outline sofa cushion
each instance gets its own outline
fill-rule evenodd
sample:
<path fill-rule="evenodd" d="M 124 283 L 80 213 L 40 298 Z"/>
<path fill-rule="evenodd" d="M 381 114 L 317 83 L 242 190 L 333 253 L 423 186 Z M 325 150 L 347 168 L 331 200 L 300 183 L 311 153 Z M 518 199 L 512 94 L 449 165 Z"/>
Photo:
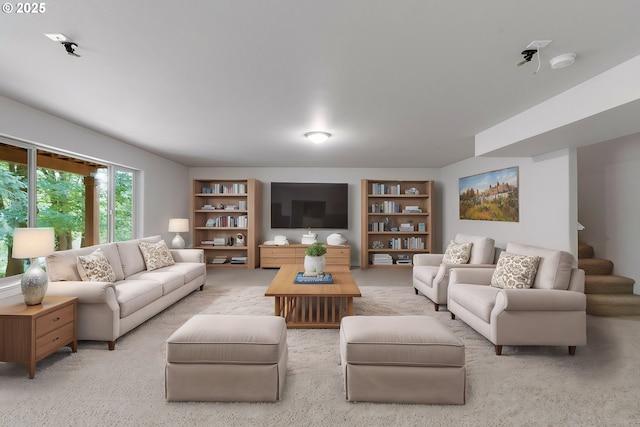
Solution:
<path fill-rule="evenodd" d="M 121 264 L 123 269 L 124 277 L 127 278 L 132 275 L 146 269 L 146 267 L 143 256 L 138 244 L 140 241 L 151 242 L 158 242 L 162 239 L 160 235 L 147 238 L 125 241 L 116 243 Z"/>
<path fill-rule="evenodd" d="M 83 281 L 108 282 L 113 283 L 116 279 L 115 273 L 106 257 L 100 248 L 99 248 L 91 254 L 77 257 L 77 269 Z"/>
<path fill-rule="evenodd" d="M 511 242 L 507 244 L 506 252 L 524 255 L 540 256 L 540 261 L 538 267 L 536 276 L 532 286 L 533 288 L 548 289 L 555 289 L 568 290 L 569 282 L 571 275 L 571 270 L 575 259 L 572 254 L 562 251 L 537 247 Z"/>
<path fill-rule="evenodd" d="M 155 243 L 139 241 L 139 246 L 143 256 L 147 270 L 152 271 L 167 266 L 175 264 L 175 262 L 164 240 Z"/>
<path fill-rule="evenodd" d="M 184 275 L 176 272 L 156 270 L 154 271 L 143 271 L 133 275 L 128 278 L 130 280 L 149 280 L 161 283 L 163 290 L 163 296 L 181 287 L 185 284 L 185 280 Z"/>
<path fill-rule="evenodd" d="M 470 256 L 468 263 L 471 264 L 494 264 L 494 253 L 495 241 L 491 238 L 480 236 L 461 234 L 457 234 L 454 240 L 459 243 L 473 243 Z"/>
<path fill-rule="evenodd" d="M 59 251 L 49 255 L 46 258 L 47 273 L 50 281 L 81 281 L 82 279 L 77 267 L 77 257 L 89 255 L 100 248 L 114 271 L 116 277 L 115 281 L 124 279 L 124 275 L 115 243 L 109 243 L 82 248 Z"/>
<path fill-rule="evenodd" d="M 149 280 L 130 280 L 126 280 L 115 283 L 116 293 L 116 299 L 120 307 L 120 317 L 123 318 L 148 305 L 159 298 L 163 296 L 163 288 L 160 282 Z"/>
<path fill-rule="evenodd" d="M 448 298 L 459 304 L 479 318 L 488 323 L 490 322 L 491 312 L 495 304 L 496 296 L 501 290 L 492 286 L 469 284 L 461 284 L 460 283 L 448 287 Z"/>
<path fill-rule="evenodd" d="M 159 271 L 166 271 L 178 273 L 184 275 L 184 282 L 188 283 L 201 276 L 206 275 L 206 266 L 204 263 L 182 262 L 175 263 L 177 264 L 161 268 Z"/>
<path fill-rule="evenodd" d="M 540 257 L 514 254 L 506 252 L 502 252 L 498 261 L 490 282 L 492 286 L 505 289 L 523 289 L 531 287 L 536 275 Z"/>
<path fill-rule="evenodd" d="M 464 264 L 468 263 L 470 256 L 471 251 L 473 244 L 472 242 L 464 243 L 459 243 L 452 240 L 449 244 L 444 254 L 442 261 L 443 264 Z"/>

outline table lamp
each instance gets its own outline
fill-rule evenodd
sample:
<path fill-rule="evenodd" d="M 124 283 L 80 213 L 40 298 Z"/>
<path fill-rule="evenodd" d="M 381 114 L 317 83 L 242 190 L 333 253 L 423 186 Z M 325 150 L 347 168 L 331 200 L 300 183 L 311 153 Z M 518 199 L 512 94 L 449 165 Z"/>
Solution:
<path fill-rule="evenodd" d="M 12 257 L 18 259 L 30 258 L 31 262 L 30 266 L 22 276 L 21 283 L 21 288 L 26 305 L 36 305 L 41 303 L 46 293 L 48 285 L 48 278 L 47 274 L 40 265 L 37 258 L 49 255 L 55 251 L 54 228 L 14 228 Z"/>
<path fill-rule="evenodd" d="M 173 239 L 171 244 L 173 249 L 185 249 L 185 242 L 180 233 L 189 231 L 189 220 L 185 218 L 170 218 L 169 223 L 168 232 L 176 232 L 176 235 Z"/>

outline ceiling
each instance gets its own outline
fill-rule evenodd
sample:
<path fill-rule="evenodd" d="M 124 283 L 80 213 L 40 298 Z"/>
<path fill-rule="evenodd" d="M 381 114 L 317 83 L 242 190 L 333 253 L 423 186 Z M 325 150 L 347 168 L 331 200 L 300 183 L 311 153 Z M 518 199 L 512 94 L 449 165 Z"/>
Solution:
<path fill-rule="evenodd" d="M 532 1 L 492 0 L 476 1 L 374 0 L 206 0 L 185 2 L 142 0 L 59 0 L 47 3 L 44 14 L 0 13 L 0 95 L 20 102 L 188 166 L 440 167 L 474 156 L 474 135 L 625 61 L 640 54 L 640 2 L 633 0 L 598 2 L 544 0 Z M 541 51 L 541 68 L 535 75 L 537 59 L 518 68 L 522 50 L 533 40 L 554 40 Z M 45 37 L 42 33 L 63 33 L 77 43 L 80 59 L 67 55 L 63 47 Z M 548 62 L 553 56 L 574 51 L 578 58 L 572 67 L 552 71 Z M 303 138 L 304 132 L 321 129 L 334 135 L 324 144 L 316 145 Z"/>

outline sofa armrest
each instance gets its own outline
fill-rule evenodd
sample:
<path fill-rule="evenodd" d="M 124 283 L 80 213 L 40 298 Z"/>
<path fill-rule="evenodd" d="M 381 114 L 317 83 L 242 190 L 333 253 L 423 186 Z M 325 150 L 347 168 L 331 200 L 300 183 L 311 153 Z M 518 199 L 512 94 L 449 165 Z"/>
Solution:
<path fill-rule="evenodd" d="M 564 290 L 540 289 L 504 289 L 497 294 L 495 307 L 502 307 L 502 311 L 586 311 L 586 294 L 577 292 Z"/>
<path fill-rule="evenodd" d="M 413 266 L 439 266 L 442 262 L 444 254 L 414 254 L 413 259 Z"/>
<path fill-rule="evenodd" d="M 495 265 L 483 264 L 481 268 L 476 265 L 469 265 L 465 267 L 457 266 L 451 266 L 449 277 L 449 285 L 458 283 L 484 285 L 486 286 L 490 285 L 491 278 L 495 270 Z"/>
<path fill-rule="evenodd" d="M 54 281 L 48 283 L 46 296 L 63 296 L 78 297 L 78 302 L 92 304 L 107 303 L 107 293 L 112 291 L 115 299 L 115 287 L 113 283 L 84 281 Z"/>
<path fill-rule="evenodd" d="M 170 249 L 171 254 L 175 262 L 183 262 L 204 263 L 204 250 L 200 249 Z"/>

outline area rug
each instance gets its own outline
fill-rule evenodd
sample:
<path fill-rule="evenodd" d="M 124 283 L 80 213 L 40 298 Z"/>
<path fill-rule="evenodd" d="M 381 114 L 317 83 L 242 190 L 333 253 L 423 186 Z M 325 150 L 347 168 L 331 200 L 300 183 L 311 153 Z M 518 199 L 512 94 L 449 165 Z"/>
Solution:
<path fill-rule="evenodd" d="M 29 381 L 24 366 L 0 363 L 0 425 L 5 426 L 285 426 L 399 426 L 451 425 L 462 426 L 605 426 L 639 425 L 640 421 L 640 357 L 640 322 L 626 319 L 588 317 L 588 346 L 578 348 L 575 357 L 568 356 L 566 347 L 505 347 L 502 356 L 496 356 L 492 345 L 461 321 L 452 319 L 446 310 L 435 312 L 432 305 L 422 296 L 415 295 L 411 287 L 362 286 L 362 297 L 354 301 L 356 315 L 389 315 L 420 314 L 436 318 L 464 342 L 466 349 L 467 377 L 466 404 L 461 406 L 437 405 L 350 403 L 345 400 L 339 354 L 339 330 L 288 329 L 289 362 L 282 400 L 275 403 L 225 403 L 165 402 L 164 390 L 165 341 L 170 334 L 194 314 L 203 313 L 272 315 L 273 300 L 263 296 L 267 286 L 207 286 L 203 292 L 197 291 L 119 339 L 115 351 L 108 351 L 106 343 L 80 342 L 77 354 L 63 349 L 38 364 L 35 379 Z"/>

